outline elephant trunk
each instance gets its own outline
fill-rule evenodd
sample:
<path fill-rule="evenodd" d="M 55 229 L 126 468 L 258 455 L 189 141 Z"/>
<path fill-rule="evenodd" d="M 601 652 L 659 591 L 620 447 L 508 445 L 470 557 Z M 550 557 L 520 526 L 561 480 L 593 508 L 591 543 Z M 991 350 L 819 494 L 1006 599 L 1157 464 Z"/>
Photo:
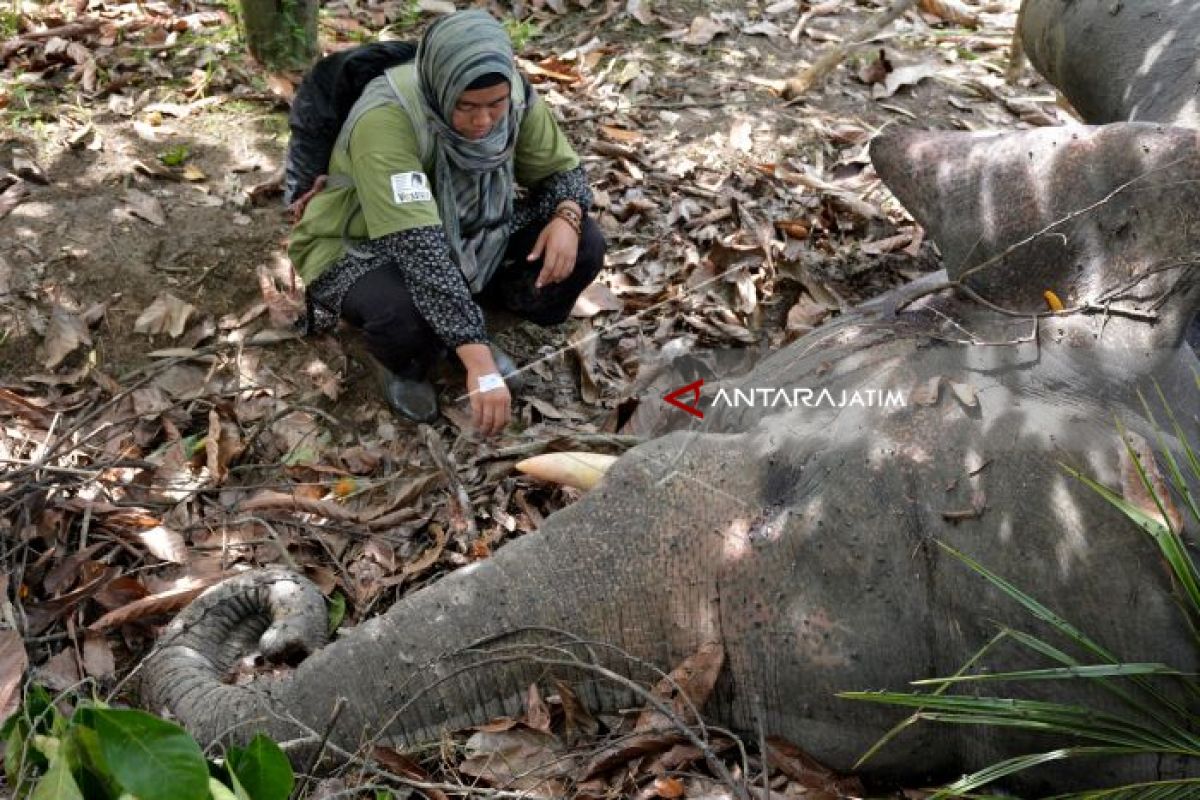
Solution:
<path fill-rule="evenodd" d="M 326 616 L 323 598 L 310 582 L 279 569 L 238 576 L 210 589 L 176 617 L 153 652 L 143 664 L 139 691 L 144 705 L 151 710 L 171 712 L 204 744 L 227 738 L 241 742 L 262 729 L 283 742 L 303 732 L 290 722 L 274 697 L 279 681 L 261 681 L 249 686 L 230 685 L 224 681 L 227 672 L 240 657 L 256 649 L 272 661 L 291 660 L 317 650 L 326 642 Z"/>
<path fill-rule="evenodd" d="M 603 712 L 634 703 L 638 688 L 653 684 L 662 674 L 648 664 L 671 665 L 715 638 L 716 610 L 711 580 L 699 580 L 686 590 L 671 590 L 663 575 L 681 569 L 702 574 L 707 570 L 680 560 L 706 562 L 703 550 L 681 556 L 664 551 L 662 539 L 639 529 L 639 536 L 628 535 L 644 516 L 609 503 L 583 521 L 578 507 L 561 510 L 540 531 L 508 544 L 491 559 L 469 565 L 400 600 L 387 613 L 341 633 L 336 641 L 317 650 L 326 620 L 319 593 L 301 578 L 279 571 L 237 578 L 209 592 L 185 611 L 171 627 L 164 646 L 146 663 L 143 694 L 152 710 L 168 709 L 204 742 L 239 737 L 252 726 L 284 740 L 321 739 L 328 731 L 330 744 L 352 752 L 367 742 L 407 747 L 438 739 L 441 733 L 520 713 L 530 684 L 553 676 L 572 686 L 585 706 Z M 259 679 L 246 687 L 224 685 L 220 676 L 261 634 L 263 653 L 315 651 L 286 679 Z M 621 495 L 623 483 L 647 483 L 637 468 L 615 468 L 592 495 Z M 704 625 L 680 625 L 677 620 L 703 613 Z M 696 528 L 713 524 L 706 513 L 696 512 Z M 690 525 L 680 535 L 696 536 Z"/>

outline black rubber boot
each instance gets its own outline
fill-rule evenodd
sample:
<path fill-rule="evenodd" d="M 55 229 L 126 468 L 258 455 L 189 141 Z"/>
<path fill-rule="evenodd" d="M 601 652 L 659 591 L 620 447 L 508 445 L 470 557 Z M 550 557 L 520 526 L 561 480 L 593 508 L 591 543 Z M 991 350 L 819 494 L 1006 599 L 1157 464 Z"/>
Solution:
<path fill-rule="evenodd" d="M 424 370 L 414 369 L 409 377 L 394 373 L 376 359 L 370 358 L 385 399 L 394 413 L 409 420 L 420 423 L 432 423 L 438 418 L 439 412 L 437 393 L 433 386 L 424 376 Z"/>

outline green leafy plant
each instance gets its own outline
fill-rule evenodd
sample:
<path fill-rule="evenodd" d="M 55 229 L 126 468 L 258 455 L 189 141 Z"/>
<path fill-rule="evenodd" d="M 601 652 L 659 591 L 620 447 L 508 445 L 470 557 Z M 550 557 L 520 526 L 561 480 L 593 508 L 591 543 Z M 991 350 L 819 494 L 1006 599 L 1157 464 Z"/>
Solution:
<path fill-rule="evenodd" d="M 422 13 L 419 0 L 406 0 L 392 13 L 396 14 L 394 21 L 384 29 L 397 33 L 416 27 L 420 21 Z"/>
<path fill-rule="evenodd" d="M 531 40 L 540 34 L 540 30 L 531 20 L 519 20 L 512 18 L 505 18 L 502 24 L 509 36 L 515 52 L 521 52 Z"/>
<path fill-rule="evenodd" d="M 158 155 L 159 161 L 169 167 L 175 167 L 183 165 L 191 155 L 190 149 L 186 145 L 180 144 L 172 147 Z"/>
<path fill-rule="evenodd" d="M 20 30 L 20 25 L 21 15 L 16 11 L 0 11 L 0 38 L 9 38 L 18 34 Z"/>
<path fill-rule="evenodd" d="M 260 734 L 244 748 L 230 747 L 222 761 L 207 760 L 196 741 L 178 725 L 140 710 L 111 708 L 100 702 L 81 702 L 69 717 L 58 711 L 58 699 L 36 685 L 29 690 L 21 709 L 0 727 L 0 737 L 5 743 L 5 778 L 15 797 L 33 800 L 116 800 L 132 796 L 146 800 L 287 800 L 294 787 L 294 776 L 288 759 L 274 742 Z"/>
<path fill-rule="evenodd" d="M 997 780 L 1044 763 L 1085 756 L 1163 755 L 1200 760 L 1200 712 L 1164 692 L 1151 678 L 1166 677 L 1180 684 L 1191 699 L 1200 698 L 1200 677 L 1157 663 L 1123 662 L 1115 654 L 1007 580 L 952 547 L 939 542 L 940 546 L 1086 654 L 1087 664 L 1039 637 L 1005 627 L 952 677 L 917 681 L 913 685 L 936 687 L 930 692 L 845 692 L 842 697 L 914 708 L 914 713 L 890 731 L 859 760 L 862 764 L 902 730 L 920 721 L 999 726 L 1061 735 L 1073 741 L 1072 745 L 1008 759 L 961 778 L 933 796 L 939 798 L 971 792 Z M 1154 543 L 1172 571 L 1181 607 L 1195 638 L 1200 642 L 1200 572 L 1174 519 L 1179 518 L 1173 495 L 1196 523 L 1200 525 L 1200 503 L 1188 484 L 1200 481 L 1200 443 L 1191 444 L 1160 388 L 1157 395 L 1167 414 L 1179 451 L 1173 451 L 1145 398 L 1141 398 L 1147 417 L 1157 432 L 1158 459 L 1166 468 L 1167 482 L 1161 479 L 1151 456 L 1143 457 L 1118 422 L 1118 427 L 1141 485 L 1158 513 L 1152 513 L 1068 465 L 1062 467 L 1128 517 Z M 954 686 L 1002 681 L 1048 681 L 1080 681 L 1119 700 L 1123 710 L 1118 713 L 1099 710 L 1088 705 L 1025 700 L 1008 697 L 948 695 L 945 691 Z M 1200 797 L 1200 779 L 1186 778 L 1091 791 L 1069 796 L 1110 800 Z M 1046 668 L 994 674 L 967 674 L 993 647 L 1008 639 L 1047 659 Z"/>

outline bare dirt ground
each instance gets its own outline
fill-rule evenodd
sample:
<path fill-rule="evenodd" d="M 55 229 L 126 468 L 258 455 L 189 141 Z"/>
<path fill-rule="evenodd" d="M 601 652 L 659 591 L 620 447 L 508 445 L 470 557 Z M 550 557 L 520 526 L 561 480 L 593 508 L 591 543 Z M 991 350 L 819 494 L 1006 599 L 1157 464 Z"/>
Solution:
<path fill-rule="evenodd" d="M 852 34 L 885 4 L 872 2 L 551 2 L 490 5 L 510 22 L 524 65 L 583 157 L 597 195 L 597 215 L 609 241 L 608 267 L 565 326 L 555 330 L 495 319 L 497 337 L 529 370 L 532 385 L 517 399 L 514 425 L 494 441 L 477 440 L 461 401 L 461 375 L 449 367 L 440 378 L 445 414 L 428 435 L 389 414 L 349 336 L 299 340 L 288 329 L 289 276 L 278 178 L 287 141 L 288 76 L 267 75 L 247 59 L 226 6 L 199 2 L 118 4 L 31 4 L 1 18 L 0 85 L 0 295 L 0 505 L 6 617 L 20 631 L 35 679 L 61 689 L 89 677 L 107 691 L 136 663 L 171 612 L 232 568 L 280 562 L 307 572 L 354 624 L 449 570 L 483 557 L 579 495 L 520 475 L 512 465 L 521 456 L 568 448 L 618 453 L 661 424 L 665 406 L 649 391 L 656 352 L 761 352 L 781 345 L 856 302 L 937 267 L 936 255 L 875 177 L 865 151 L 869 137 L 888 124 L 982 130 L 1062 123 L 1069 118 L 1029 69 L 1015 86 L 1004 81 L 1016 2 L 948 2 L 975 21 L 912 10 L 851 54 L 811 91 L 786 101 L 782 83 Z M 374 36 L 415 38 L 431 16 L 415 3 L 336 2 L 323 9 L 322 35 L 332 49 Z M 96 23 L 81 34 L 38 35 L 82 20 Z"/>

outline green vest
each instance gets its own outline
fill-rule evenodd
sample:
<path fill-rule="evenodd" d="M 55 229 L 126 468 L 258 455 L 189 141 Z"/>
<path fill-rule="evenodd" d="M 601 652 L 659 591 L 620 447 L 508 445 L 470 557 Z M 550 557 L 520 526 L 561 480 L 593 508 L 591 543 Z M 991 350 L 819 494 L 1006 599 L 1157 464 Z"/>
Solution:
<path fill-rule="evenodd" d="M 414 227 L 442 224 L 435 201 L 394 203 L 394 178 L 420 172 L 429 177 L 434 171 L 433 138 L 418 91 L 415 64 L 396 66 L 369 83 L 342 126 L 329 165 L 330 179 L 325 189 L 312 198 L 301 221 L 292 230 L 288 253 L 299 276 L 309 285 L 356 243 Z M 529 188 L 550 175 L 579 166 L 578 158 L 544 102 L 536 102 L 527 110 L 520 128 L 514 162 L 516 181 Z M 512 88 L 514 101 L 525 102 L 524 85 Z"/>

